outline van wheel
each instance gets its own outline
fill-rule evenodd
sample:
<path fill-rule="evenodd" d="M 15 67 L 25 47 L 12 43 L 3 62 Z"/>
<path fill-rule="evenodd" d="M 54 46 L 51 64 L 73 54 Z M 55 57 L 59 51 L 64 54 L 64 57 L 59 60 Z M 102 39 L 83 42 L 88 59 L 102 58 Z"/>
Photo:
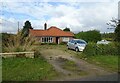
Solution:
<path fill-rule="evenodd" d="M 77 48 L 75 48 L 75 51 L 78 52 L 80 50 Z"/>

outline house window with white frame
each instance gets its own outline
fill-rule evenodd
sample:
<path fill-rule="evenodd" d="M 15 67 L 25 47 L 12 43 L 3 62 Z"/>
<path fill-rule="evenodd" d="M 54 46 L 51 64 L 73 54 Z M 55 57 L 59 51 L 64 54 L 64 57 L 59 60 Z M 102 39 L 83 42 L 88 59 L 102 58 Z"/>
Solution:
<path fill-rule="evenodd" d="M 69 37 L 62 37 L 62 41 L 64 42 L 68 42 L 69 41 Z"/>
<path fill-rule="evenodd" d="M 41 40 L 42 43 L 53 43 L 53 37 L 42 37 Z"/>

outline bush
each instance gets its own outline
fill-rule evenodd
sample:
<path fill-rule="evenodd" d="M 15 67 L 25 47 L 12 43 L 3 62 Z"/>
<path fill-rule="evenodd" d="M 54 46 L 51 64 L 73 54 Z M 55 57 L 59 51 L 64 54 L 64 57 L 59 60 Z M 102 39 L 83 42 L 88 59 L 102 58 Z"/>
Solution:
<path fill-rule="evenodd" d="M 84 50 L 83 53 L 87 55 L 96 55 L 96 44 L 94 43 L 88 43 L 88 44 Z"/>
<path fill-rule="evenodd" d="M 88 43 L 88 44 L 83 52 L 85 55 L 90 55 L 88 56 L 95 55 L 119 55 L 118 46 L 117 48 L 116 43 L 110 43 L 105 45 L 101 44 L 97 45 L 96 43 Z M 119 44 L 118 43 L 118 45 L 119 45 Z"/>
<path fill-rule="evenodd" d="M 119 56 L 120 54 L 120 42 L 115 42 L 115 45 L 118 50 L 117 51 Z"/>
<path fill-rule="evenodd" d="M 107 54 L 110 55 L 118 55 L 118 49 L 114 43 L 109 43 L 111 44 L 103 45 L 102 44 L 97 46 L 98 50 L 97 52 L 98 54 L 107 55 Z"/>

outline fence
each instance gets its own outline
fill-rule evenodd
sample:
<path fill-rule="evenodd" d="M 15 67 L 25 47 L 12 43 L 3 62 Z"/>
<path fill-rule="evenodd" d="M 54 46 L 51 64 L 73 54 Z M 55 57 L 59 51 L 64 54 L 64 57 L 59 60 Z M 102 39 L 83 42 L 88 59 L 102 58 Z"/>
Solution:
<path fill-rule="evenodd" d="M 15 57 L 25 57 L 34 58 L 34 52 L 14 52 L 12 53 L 0 53 L 0 56 L 4 57 L 2 58 Z"/>

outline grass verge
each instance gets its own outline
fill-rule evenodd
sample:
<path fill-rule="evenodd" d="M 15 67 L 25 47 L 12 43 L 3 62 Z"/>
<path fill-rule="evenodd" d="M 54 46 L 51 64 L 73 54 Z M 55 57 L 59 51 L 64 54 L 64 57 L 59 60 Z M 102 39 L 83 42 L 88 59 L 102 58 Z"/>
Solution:
<path fill-rule="evenodd" d="M 57 76 L 58 76 L 58 74 L 48 62 L 43 59 L 39 58 L 29 59 L 31 58 L 5 58 L 7 59 L 2 59 L 2 77 L 3 81 L 33 81 L 48 80 L 52 79 Z"/>
<path fill-rule="evenodd" d="M 81 55 L 76 56 L 84 60 L 85 60 L 90 63 L 93 64 L 100 66 L 104 68 L 109 71 L 113 71 L 118 72 L 118 56 L 106 55 L 100 55 L 90 56 L 86 56 L 81 54 Z"/>

